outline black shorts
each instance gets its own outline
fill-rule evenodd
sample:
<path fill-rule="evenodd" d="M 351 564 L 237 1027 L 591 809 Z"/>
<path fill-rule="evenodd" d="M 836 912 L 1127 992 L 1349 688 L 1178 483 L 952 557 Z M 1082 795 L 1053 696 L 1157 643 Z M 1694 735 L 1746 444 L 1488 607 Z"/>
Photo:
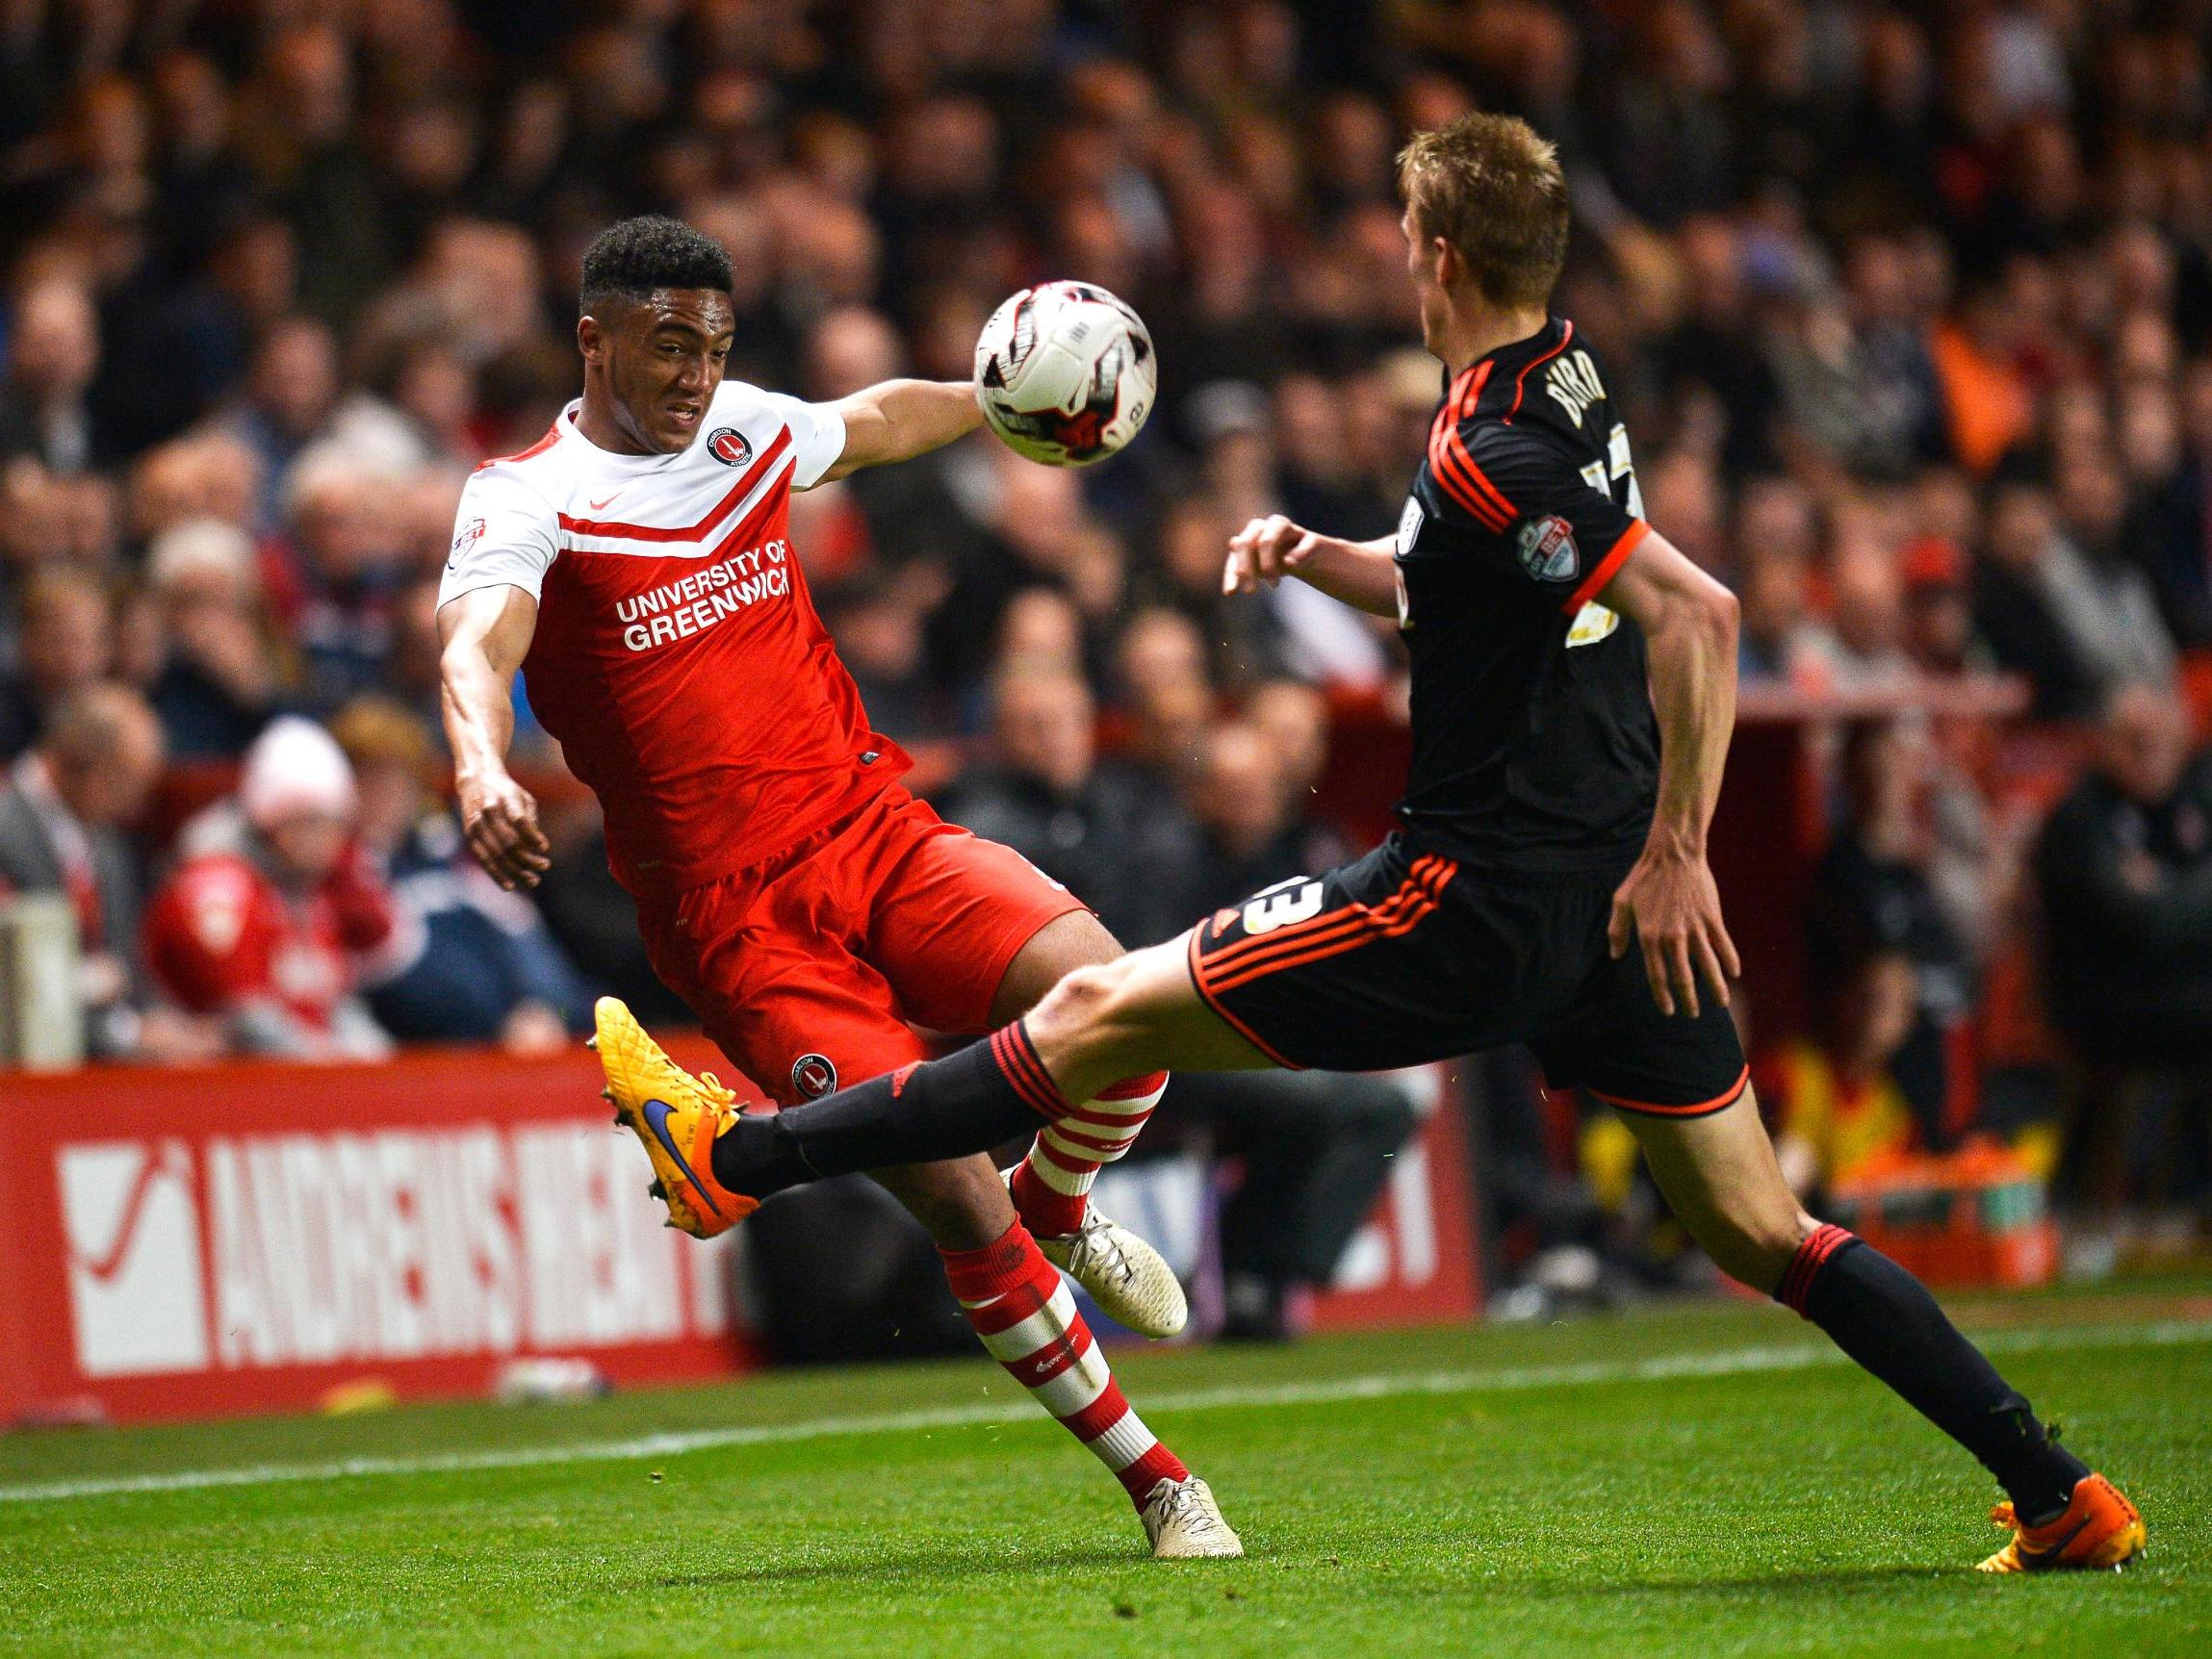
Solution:
<path fill-rule="evenodd" d="M 1223 1020 L 1279 1064 L 1359 1072 L 1434 1062 L 1518 1040 L 1533 1050 L 1552 1087 L 1582 1086 L 1623 1110 L 1680 1117 L 1714 1112 L 1735 1102 L 1747 1081 L 1744 1057 L 1729 1011 L 1706 994 L 1696 1018 L 1663 1015 L 1654 1001 L 1640 950 L 1612 958 L 1607 937 L 1612 897 L 1625 872 L 1549 874 L 1477 872 L 1417 850 L 1396 835 L 1367 856 L 1319 877 L 1282 882 L 1203 922 L 1189 935 L 1189 962 L 1197 992 Z"/>

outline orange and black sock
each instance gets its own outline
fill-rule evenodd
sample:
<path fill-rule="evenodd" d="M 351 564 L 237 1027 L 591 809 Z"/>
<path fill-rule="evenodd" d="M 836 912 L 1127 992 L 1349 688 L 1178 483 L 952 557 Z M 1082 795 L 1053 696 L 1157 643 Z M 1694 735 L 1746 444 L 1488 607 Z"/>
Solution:
<path fill-rule="evenodd" d="M 1843 1228 L 1823 1225 L 1802 1243 L 1774 1295 L 1823 1330 L 1847 1354 L 1979 1459 L 2004 1487 L 2022 1521 L 2035 1525 L 2061 1513 L 2088 1468 L 2053 1441 L 2027 1402 L 1953 1325 L 1925 1288 L 1906 1270 Z"/>

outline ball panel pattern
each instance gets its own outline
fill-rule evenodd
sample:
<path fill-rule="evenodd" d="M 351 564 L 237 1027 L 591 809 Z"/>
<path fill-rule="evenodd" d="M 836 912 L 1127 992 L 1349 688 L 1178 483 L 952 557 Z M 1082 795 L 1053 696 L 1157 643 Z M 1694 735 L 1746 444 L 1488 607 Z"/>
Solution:
<path fill-rule="evenodd" d="M 977 397 L 988 423 L 1016 451 L 1046 464 L 1083 467 L 1124 447 L 1149 415 L 1157 385 L 1156 350 L 1141 319 L 1126 304 L 1096 285 L 1059 281 L 1020 292 L 1002 304 L 984 328 L 976 352 Z"/>

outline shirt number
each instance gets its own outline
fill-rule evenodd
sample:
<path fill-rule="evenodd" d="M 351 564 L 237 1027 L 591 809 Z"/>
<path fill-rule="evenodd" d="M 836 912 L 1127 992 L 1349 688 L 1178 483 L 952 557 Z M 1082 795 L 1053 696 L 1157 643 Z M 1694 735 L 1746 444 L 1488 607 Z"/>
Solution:
<path fill-rule="evenodd" d="M 1321 881 L 1299 877 L 1278 883 L 1256 896 L 1245 905 L 1241 915 L 1247 935 L 1262 935 L 1291 924 L 1306 920 L 1319 913 L 1323 905 L 1324 887 Z"/>
<path fill-rule="evenodd" d="M 1627 482 L 1625 509 L 1633 517 L 1641 519 L 1644 515 L 1639 484 L 1634 476 L 1626 426 L 1617 422 L 1610 433 L 1608 460 L 1591 463 L 1581 470 L 1581 474 L 1592 489 L 1610 497 L 1612 481 L 1625 478 Z"/>

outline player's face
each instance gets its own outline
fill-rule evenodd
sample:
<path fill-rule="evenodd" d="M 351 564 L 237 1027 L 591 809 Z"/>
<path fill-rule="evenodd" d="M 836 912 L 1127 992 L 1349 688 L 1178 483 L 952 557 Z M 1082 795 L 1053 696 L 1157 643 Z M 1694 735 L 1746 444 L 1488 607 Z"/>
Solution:
<path fill-rule="evenodd" d="M 1439 356 L 1450 315 L 1450 299 L 1443 281 L 1443 258 L 1438 240 L 1425 233 L 1410 203 L 1402 217 L 1401 227 L 1407 243 L 1407 272 L 1416 290 L 1421 314 L 1425 348 Z"/>
<path fill-rule="evenodd" d="M 641 302 L 622 308 L 604 321 L 579 330 L 587 363 L 603 367 L 615 421 L 643 453 L 675 453 L 691 444 L 722 379 L 734 333 L 730 297 L 715 289 L 658 290 Z"/>

